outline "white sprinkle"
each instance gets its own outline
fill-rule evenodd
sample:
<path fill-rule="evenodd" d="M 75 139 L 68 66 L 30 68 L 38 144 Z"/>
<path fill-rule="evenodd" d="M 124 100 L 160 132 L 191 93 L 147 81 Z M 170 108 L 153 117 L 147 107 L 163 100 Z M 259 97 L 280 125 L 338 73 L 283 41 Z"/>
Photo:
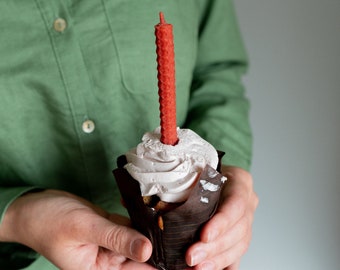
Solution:
<path fill-rule="evenodd" d="M 213 178 L 217 176 L 218 174 L 218 172 L 214 170 L 208 170 L 208 176 L 211 178 Z"/>
<path fill-rule="evenodd" d="M 219 190 L 219 186 L 217 185 L 215 185 L 205 180 L 200 180 L 200 182 L 202 186 L 202 187 L 204 190 L 208 190 L 212 192 L 214 192 L 218 190 Z"/>
<path fill-rule="evenodd" d="M 202 203 L 209 203 L 209 199 L 206 197 L 201 197 L 200 200 Z"/>

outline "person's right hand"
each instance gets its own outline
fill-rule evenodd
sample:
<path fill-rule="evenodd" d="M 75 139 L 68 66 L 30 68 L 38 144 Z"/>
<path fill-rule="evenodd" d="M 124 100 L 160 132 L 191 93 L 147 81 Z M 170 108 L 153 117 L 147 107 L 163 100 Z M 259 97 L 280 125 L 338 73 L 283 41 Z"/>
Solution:
<path fill-rule="evenodd" d="M 88 270 L 141 269 L 150 270 L 154 268 L 144 262 L 149 259 L 152 252 L 152 245 L 148 239 L 136 231 L 129 227 L 129 219 L 119 215 L 109 214 L 85 200 L 78 197 L 62 191 L 47 190 L 38 192 L 28 193 L 18 198 L 10 205 L 0 226 L 0 241 L 13 242 L 19 242 L 32 248 L 44 256 L 59 268 L 65 270 Z"/>

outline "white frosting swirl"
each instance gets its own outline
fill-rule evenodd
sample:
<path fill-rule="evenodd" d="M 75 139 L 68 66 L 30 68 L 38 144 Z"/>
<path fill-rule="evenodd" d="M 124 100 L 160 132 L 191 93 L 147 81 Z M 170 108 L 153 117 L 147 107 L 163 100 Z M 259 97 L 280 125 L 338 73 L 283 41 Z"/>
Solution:
<path fill-rule="evenodd" d="M 160 142 L 160 127 L 151 132 L 144 134 L 142 141 L 136 148 L 132 149 L 125 154 L 128 162 L 125 166 L 130 175 L 140 183 L 140 188 L 143 196 L 158 195 L 162 201 L 171 202 L 179 202 L 184 201 L 188 198 L 191 188 L 196 181 L 202 171 L 207 164 L 216 169 L 218 162 L 218 156 L 214 147 L 203 139 L 193 131 L 188 129 L 177 129 L 179 141 L 175 146 L 170 145 L 166 145 Z"/>

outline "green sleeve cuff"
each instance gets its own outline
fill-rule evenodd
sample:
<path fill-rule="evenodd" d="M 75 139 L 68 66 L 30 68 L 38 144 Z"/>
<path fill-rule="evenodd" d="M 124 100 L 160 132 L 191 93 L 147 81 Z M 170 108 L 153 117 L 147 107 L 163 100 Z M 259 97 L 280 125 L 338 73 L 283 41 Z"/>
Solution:
<path fill-rule="evenodd" d="M 23 270 L 35 270 L 39 269 L 48 270 L 57 270 L 59 269 L 55 266 L 49 261 L 44 257 L 40 255 L 31 265 L 26 268 L 22 269 Z"/>
<path fill-rule="evenodd" d="M 21 187 L 9 187 L 11 188 L 0 187 L 0 224 L 2 223 L 5 213 L 12 202 L 26 192 L 34 190 L 39 188 L 32 186 L 25 186 Z"/>

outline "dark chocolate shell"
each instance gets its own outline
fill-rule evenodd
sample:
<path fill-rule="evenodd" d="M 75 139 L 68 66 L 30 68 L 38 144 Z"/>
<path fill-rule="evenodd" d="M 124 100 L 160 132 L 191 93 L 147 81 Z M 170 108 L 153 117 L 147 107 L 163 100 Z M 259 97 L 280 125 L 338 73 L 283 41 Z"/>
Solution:
<path fill-rule="evenodd" d="M 148 262 L 158 269 L 171 270 L 189 268 L 185 261 L 185 255 L 186 251 L 190 245 L 199 240 L 200 229 L 213 215 L 218 205 L 221 188 L 224 182 L 223 176 L 210 166 L 206 166 L 192 191 L 188 200 L 176 208 L 166 212 L 161 211 L 145 205 L 140 191 L 139 184 L 136 180 L 132 178 L 129 174 L 123 167 L 126 163 L 126 156 L 120 156 L 117 162 L 119 168 L 113 171 L 117 183 L 134 228 L 150 239 L 153 245 L 153 254 Z"/>

